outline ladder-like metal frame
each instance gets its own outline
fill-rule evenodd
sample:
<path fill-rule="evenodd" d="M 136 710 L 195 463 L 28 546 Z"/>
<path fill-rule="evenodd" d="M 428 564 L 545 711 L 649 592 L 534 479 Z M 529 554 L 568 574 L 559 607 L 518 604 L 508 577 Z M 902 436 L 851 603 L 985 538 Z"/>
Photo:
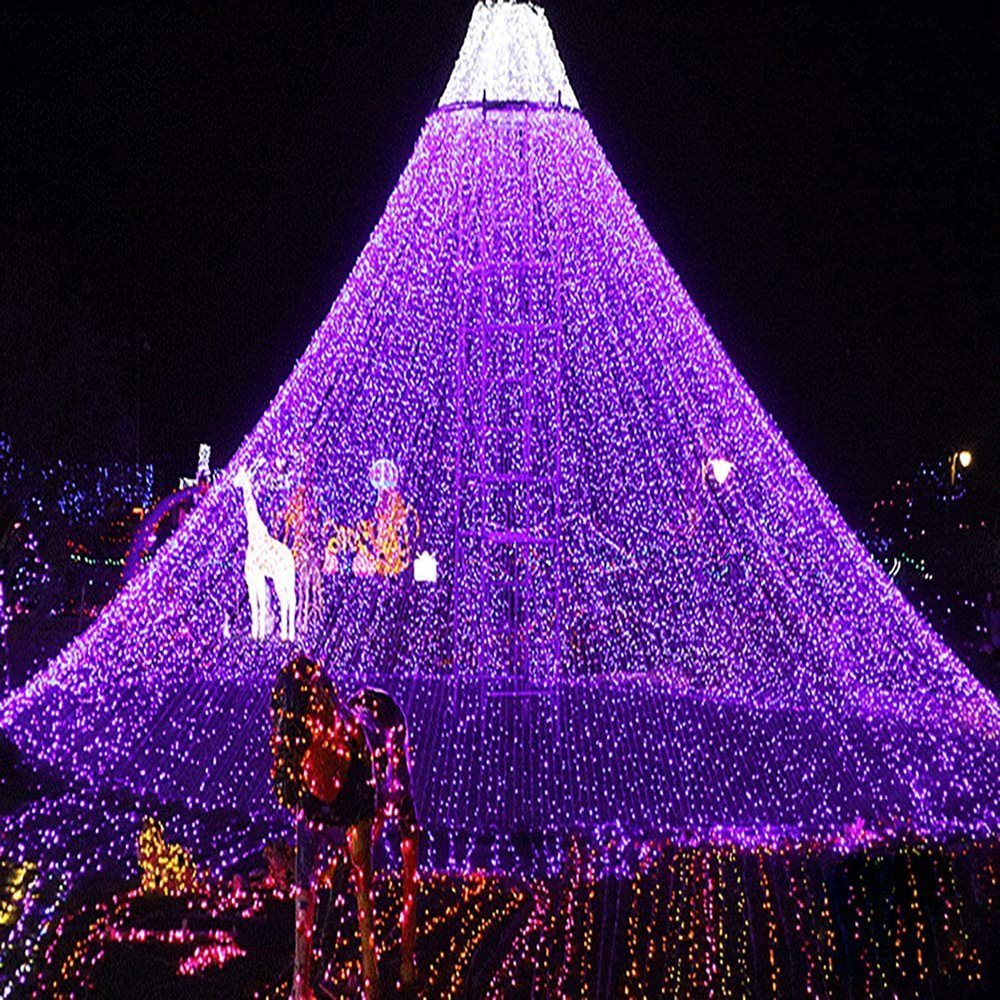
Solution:
<path fill-rule="evenodd" d="M 481 176 L 478 226 L 474 243 L 459 254 L 461 304 L 455 396 L 457 435 L 455 458 L 455 577 L 453 587 L 453 652 L 456 674 L 475 676 L 484 691 L 493 694 L 528 694 L 547 689 L 559 673 L 562 649 L 562 386 L 564 325 L 560 235 L 556 224 L 549 235 L 547 253 L 540 253 L 535 225 L 546 225 L 541 201 L 536 205 L 527 116 L 515 112 L 497 127 L 519 129 L 516 254 L 510 260 L 496 250 L 497 206 L 491 202 L 497 186 Z M 498 317 L 492 296 L 515 296 L 515 314 Z M 486 124 L 480 130 L 480 155 L 490 153 Z"/>

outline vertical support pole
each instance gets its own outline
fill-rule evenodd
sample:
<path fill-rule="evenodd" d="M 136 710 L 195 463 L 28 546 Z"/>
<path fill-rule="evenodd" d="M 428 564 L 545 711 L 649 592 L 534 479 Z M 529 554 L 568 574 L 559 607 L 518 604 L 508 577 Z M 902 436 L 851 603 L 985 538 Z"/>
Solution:
<path fill-rule="evenodd" d="M 361 951 L 364 995 L 367 1000 L 377 1000 L 380 992 L 377 949 L 375 937 L 374 906 L 372 895 L 372 853 L 371 822 L 363 822 L 348 828 L 348 847 L 356 893 Z"/>
<path fill-rule="evenodd" d="M 314 996 L 311 985 L 313 936 L 315 920 L 316 892 L 313 883 L 313 853 L 309 830 L 304 816 L 300 811 L 296 820 L 295 868 L 294 877 L 295 919 L 295 947 L 292 989 L 292 1000 L 313 1000 Z"/>

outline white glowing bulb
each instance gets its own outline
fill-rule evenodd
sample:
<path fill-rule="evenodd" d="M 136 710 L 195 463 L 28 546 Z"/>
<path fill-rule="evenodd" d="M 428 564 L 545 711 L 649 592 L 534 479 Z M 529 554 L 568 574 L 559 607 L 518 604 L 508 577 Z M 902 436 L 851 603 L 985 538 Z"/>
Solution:
<path fill-rule="evenodd" d="M 958 453 L 958 461 L 963 468 L 967 468 L 971 465 L 973 458 L 972 453 L 967 450 L 963 450 Z"/>
<path fill-rule="evenodd" d="M 725 458 L 715 458 L 710 460 L 708 464 L 711 470 L 713 477 L 720 486 L 725 484 L 733 469 L 733 464 Z"/>
<path fill-rule="evenodd" d="M 396 490 L 399 485 L 400 477 L 400 471 L 397 465 L 390 459 L 382 458 L 373 462 L 370 471 L 370 481 L 373 488 L 380 492 Z"/>
<path fill-rule="evenodd" d="M 418 556 L 413 562 L 414 578 L 415 582 L 422 582 L 437 583 L 437 561 L 433 555 L 425 551 Z"/>

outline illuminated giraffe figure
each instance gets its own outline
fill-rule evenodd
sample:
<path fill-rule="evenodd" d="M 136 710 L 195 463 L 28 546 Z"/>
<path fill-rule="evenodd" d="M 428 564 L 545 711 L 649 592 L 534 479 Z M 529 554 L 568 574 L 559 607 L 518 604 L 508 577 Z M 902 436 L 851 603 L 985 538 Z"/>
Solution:
<path fill-rule="evenodd" d="M 295 587 L 295 566 L 291 549 L 270 535 L 259 513 L 253 492 L 252 484 L 245 468 L 240 468 L 233 479 L 234 486 L 242 490 L 248 530 L 248 542 L 245 563 L 245 577 L 248 589 L 251 611 L 251 634 L 254 639 L 261 639 L 265 637 L 270 599 L 267 580 L 272 579 L 280 606 L 280 634 L 282 640 L 295 641 L 296 594 Z"/>

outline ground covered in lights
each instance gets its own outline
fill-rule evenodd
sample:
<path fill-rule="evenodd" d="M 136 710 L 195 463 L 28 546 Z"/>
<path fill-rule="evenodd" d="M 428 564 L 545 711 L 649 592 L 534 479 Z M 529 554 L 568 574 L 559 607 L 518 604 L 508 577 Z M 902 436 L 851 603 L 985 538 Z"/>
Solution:
<path fill-rule="evenodd" d="M 996 841 L 939 845 L 905 837 L 890 846 L 873 843 L 844 853 L 809 846 L 750 848 L 608 841 L 602 844 L 564 843 L 558 868 L 534 874 L 496 874 L 447 866 L 440 842 L 422 866 L 418 950 L 422 997 L 884 996 L 989 996 L 995 983 L 1000 854 Z M 289 857 L 277 841 L 221 878 L 202 874 L 183 847 L 163 838 L 163 825 L 147 826 L 132 876 L 97 874 L 77 884 L 38 934 L 32 972 L 15 996 L 74 997 L 288 997 L 293 948 L 293 907 L 286 883 Z M 359 995 L 359 966 L 354 903 L 345 862 L 329 870 L 318 910 L 317 994 L 322 997 Z M 377 930 L 384 983 L 396 982 L 400 883 L 390 844 L 381 845 L 376 889 Z M 45 888 L 31 867 L 6 863 L 0 870 L 0 936 Z M 538 855 L 539 843 L 508 844 L 526 860 Z"/>

